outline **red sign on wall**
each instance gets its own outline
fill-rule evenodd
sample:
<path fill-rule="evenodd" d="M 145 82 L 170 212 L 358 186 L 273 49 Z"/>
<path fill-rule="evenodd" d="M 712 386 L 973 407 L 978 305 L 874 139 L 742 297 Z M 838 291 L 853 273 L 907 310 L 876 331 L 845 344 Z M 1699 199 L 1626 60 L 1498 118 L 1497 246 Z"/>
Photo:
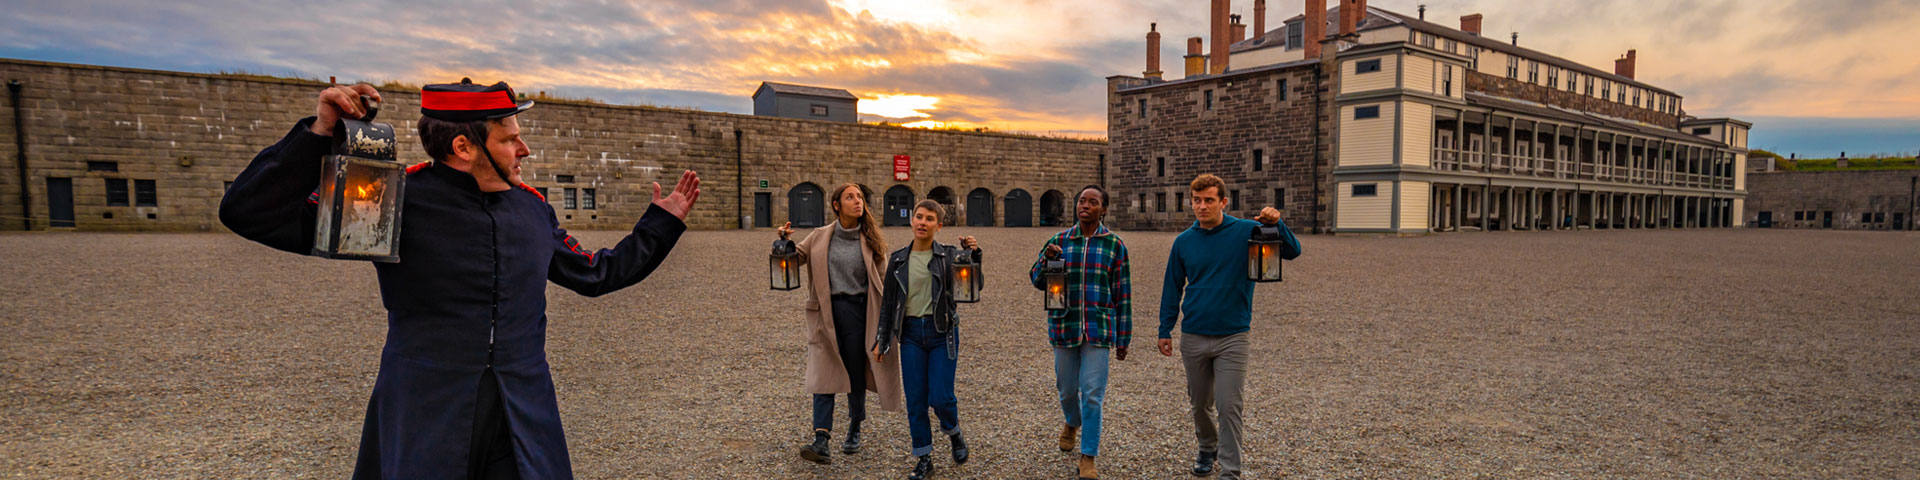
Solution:
<path fill-rule="evenodd" d="M 893 160 L 894 172 L 894 177 L 896 181 L 904 182 L 911 180 L 910 169 L 910 157 L 907 155 L 896 155 Z"/>

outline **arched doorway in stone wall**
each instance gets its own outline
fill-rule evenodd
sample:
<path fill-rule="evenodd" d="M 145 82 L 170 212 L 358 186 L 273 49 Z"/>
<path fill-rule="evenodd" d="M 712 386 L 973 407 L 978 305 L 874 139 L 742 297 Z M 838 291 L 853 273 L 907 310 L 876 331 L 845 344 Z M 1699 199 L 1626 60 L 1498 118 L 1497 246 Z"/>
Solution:
<path fill-rule="evenodd" d="M 942 221 L 945 226 L 955 226 L 959 215 L 958 205 L 953 192 L 949 187 L 942 186 L 938 186 L 929 191 L 927 198 L 941 204 L 945 211 Z"/>
<path fill-rule="evenodd" d="M 812 183 L 808 182 L 796 186 L 788 191 L 788 204 L 789 208 L 788 219 L 795 228 L 813 228 L 825 225 L 825 211 L 824 194 L 820 187 Z"/>
<path fill-rule="evenodd" d="M 968 226 L 994 226 L 994 210 L 995 196 L 988 190 L 984 188 L 977 188 L 968 193 L 967 204 L 965 214 Z"/>
<path fill-rule="evenodd" d="M 1004 198 L 1003 204 L 1005 219 L 1003 225 L 1009 227 L 1033 227 L 1033 200 L 1031 195 L 1023 189 L 1016 188 L 1008 192 Z"/>
<path fill-rule="evenodd" d="M 911 210 L 915 202 L 914 192 L 905 185 L 895 185 L 886 191 L 883 201 L 883 226 L 905 226 L 910 225 Z"/>
<path fill-rule="evenodd" d="M 1041 226 L 1059 226 L 1067 223 L 1065 216 L 1065 194 L 1057 190 L 1047 190 L 1041 197 L 1040 209 L 1041 215 L 1040 222 Z"/>

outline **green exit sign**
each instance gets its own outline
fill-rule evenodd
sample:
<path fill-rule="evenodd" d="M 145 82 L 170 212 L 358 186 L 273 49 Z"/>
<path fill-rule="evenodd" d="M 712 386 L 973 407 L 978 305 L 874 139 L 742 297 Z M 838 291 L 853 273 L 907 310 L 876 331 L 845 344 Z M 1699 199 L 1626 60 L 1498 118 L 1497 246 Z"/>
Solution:
<path fill-rule="evenodd" d="M 763 188 L 761 189 L 770 188 L 768 180 L 763 179 L 758 181 L 758 188 Z"/>

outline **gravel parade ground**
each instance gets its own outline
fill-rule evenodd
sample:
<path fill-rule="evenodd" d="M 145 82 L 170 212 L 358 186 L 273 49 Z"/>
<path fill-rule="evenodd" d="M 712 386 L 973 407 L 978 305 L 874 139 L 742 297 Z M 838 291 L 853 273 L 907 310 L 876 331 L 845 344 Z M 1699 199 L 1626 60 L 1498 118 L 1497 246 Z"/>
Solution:
<path fill-rule="evenodd" d="M 1920 478 L 1920 233 L 1801 231 L 1697 230 L 1473 233 L 1402 239 L 1302 237 L 1305 255 L 1287 265 L 1286 282 L 1258 286 L 1246 407 L 1247 465 L 1251 478 Z M 229 234 L 28 233 L 0 235 L 0 289 L 7 293 L 0 320 L 0 476 L 11 478 L 344 478 L 350 471 L 386 328 L 372 266 L 279 253 Z M 659 272 L 636 287 L 593 299 L 550 285 L 548 348 L 575 473 L 581 478 L 903 478 L 912 465 L 904 415 L 871 407 L 866 452 L 839 455 L 845 408 L 837 410 L 834 464 L 815 467 L 795 454 L 810 436 L 800 328 L 805 293 L 766 289 L 766 252 L 774 233 L 763 231 L 689 232 Z M 936 478 L 1063 479 L 1074 474 L 1073 458 L 1054 447 L 1061 423 L 1040 296 L 1025 281 L 1029 265 L 1051 229 L 947 228 L 939 236 L 978 235 L 987 254 L 985 301 L 961 307 L 960 416 L 974 455 L 968 465 L 952 467 L 945 437 L 935 438 Z M 1100 468 L 1112 479 L 1185 479 L 1195 447 L 1180 361 L 1153 352 L 1164 261 L 1174 234 L 1122 232 L 1134 259 L 1135 338 L 1130 359 L 1113 363 Z M 589 249 L 610 246 L 625 232 L 575 232 Z M 906 228 L 889 228 L 891 249 L 908 241 Z"/>

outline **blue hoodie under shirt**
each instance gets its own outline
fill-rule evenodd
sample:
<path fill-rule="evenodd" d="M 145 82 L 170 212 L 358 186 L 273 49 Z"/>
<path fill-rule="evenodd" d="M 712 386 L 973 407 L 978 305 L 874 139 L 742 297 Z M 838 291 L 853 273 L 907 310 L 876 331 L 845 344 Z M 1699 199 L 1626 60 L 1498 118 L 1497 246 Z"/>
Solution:
<path fill-rule="evenodd" d="M 1230 335 L 1249 331 L 1254 283 L 1247 278 L 1248 242 L 1259 225 L 1257 221 L 1224 215 L 1222 223 L 1211 229 L 1203 229 L 1197 221 L 1177 237 L 1172 247 L 1165 274 L 1160 311 L 1159 338 L 1171 338 L 1171 332 L 1180 318 L 1186 318 L 1181 325 L 1181 333 L 1214 336 Z M 1301 245 L 1282 220 L 1279 224 L 1284 240 L 1281 257 L 1289 260 L 1299 257 Z"/>

